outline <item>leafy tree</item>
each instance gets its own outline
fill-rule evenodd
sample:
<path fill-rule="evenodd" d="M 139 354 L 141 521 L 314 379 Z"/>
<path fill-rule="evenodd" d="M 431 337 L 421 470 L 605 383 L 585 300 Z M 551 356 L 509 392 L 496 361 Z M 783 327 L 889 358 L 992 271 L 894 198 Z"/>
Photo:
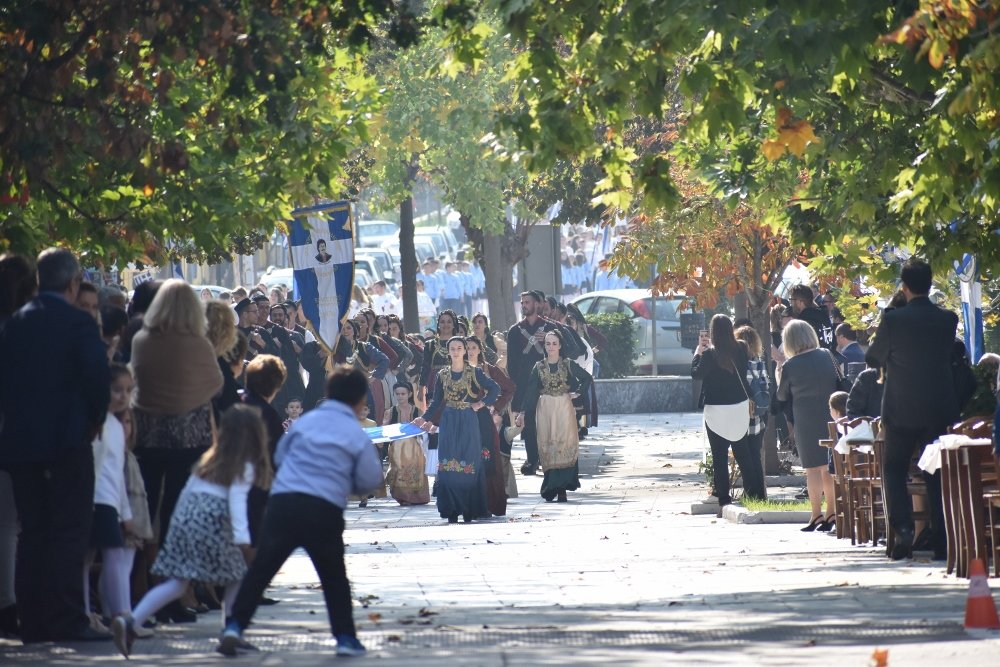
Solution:
<path fill-rule="evenodd" d="M 746 199 L 771 222 L 787 227 L 799 242 L 811 243 L 842 266 L 877 270 L 861 259 L 886 243 L 908 246 L 944 264 L 964 251 L 974 251 L 988 262 L 1000 259 L 1000 238 L 995 232 L 1000 181 L 995 157 L 997 93 L 997 0 L 946 0 L 804 3 L 756 0 L 678 1 L 665 6 L 648 0 L 566 1 L 555 3 L 492 0 L 484 5 L 499 14 L 506 29 L 523 47 L 510 74 L 525 105 L 509 112 L 500 126 L 517 137 L 510 150 L 533 170 L 543 170 L 560 159 L 599 159 L 606 175 L 595 192 L 605 204 L 628 210 L 637 193 L 648 211 L 679 203 L 667 152 L 637 156 L 620 137 L 633 116 L 664 118 L 674 109 L 670 78 L 675 71 L 687 121 L 679 138 L 700 150 L 702 168 L 731 206 Z M 454 30 L 453 40 L 475 41 L 470 32 Z M 611 129 L 610 141 L 595 136 L 598 125 Z M 473 3 L 456 0 L 450 4 L 470 9 Z M 759 187 L 762 173 L 772 187 Z M 848 253 L 838 252 L 846 239 Z"/>
<path fill-rule="evenodd" d="M 380 93 L 359 59 L 380 20 L 389 22 L 389 33 L 400 43 L 411 43 L 419 31 L 409 7 L 390 0 L 370 3 L 337 3 L 318 0 L 181 2 L 177 0 L 102 1 L 12 0 L 0 8 L 0 208 L 0 246 L 30 252 L 54 241 L 74 246 L 95 263 L 162 260 L 168 254 L 218 260 L 232 248 L 245 252 L 234 239 L 254 240 L 265 237 L 293 206 L 340 192 L 341 163 L 353 145 L 367 139 L 366 117 L 379 105 Z"/>

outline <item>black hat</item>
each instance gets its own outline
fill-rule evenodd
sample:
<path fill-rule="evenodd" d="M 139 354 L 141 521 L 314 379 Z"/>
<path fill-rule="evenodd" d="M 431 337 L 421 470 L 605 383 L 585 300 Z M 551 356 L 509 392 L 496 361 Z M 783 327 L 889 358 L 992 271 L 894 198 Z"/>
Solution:
<path fill-rule="evenodd" d="M 239 315 L 248 307 L 250 306 L 252 302 L 249 298 L 244 298 L 233 306 L 233 310 Z"/>

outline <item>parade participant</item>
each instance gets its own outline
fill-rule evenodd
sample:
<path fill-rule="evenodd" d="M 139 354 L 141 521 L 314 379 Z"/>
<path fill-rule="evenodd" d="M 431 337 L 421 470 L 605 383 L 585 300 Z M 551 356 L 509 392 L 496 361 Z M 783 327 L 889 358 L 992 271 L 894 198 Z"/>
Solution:
<path fill-rule="evenodd" d="M 329 354 L 325 346 L 314 340 L 305 344 L 301 358 L 302 367 L 308 372 L 309 378 L 303 397 L 302 408 L 304 412 L 311 411 L 324 396 L 326 381 L 326 364 Z"/>
<path fill-rule="evenodd" d="M 375 324 L 380 340 L 388 344 L 395 353 L 398 359 L 397 365 L 389 368 L 393 377 L 399 380 L 406 381 L 406 371 L 411 365 L 413 357 L 413 353 L 405 342 L 391 335 L 389 326 L 390 316 L 384 315 L 378 315 L 375 320 Z M 395 398 L 393 394 L 392 404 L 395 405 Z"/>
<path fill-rule="evenodd" d="M 402 322 L 398 316 L 391 314 L 388 318 L 388 333 L 390 337 L 406 346 L 410 354 L 410 362 L 406 366 L 403 373 L 404 379 L 412 385 L 419 381 L 423 352 L 419 347 L 404 334 L 404 328 Z"/>
<path fill-rule="evenodd" d="M 416 283 L 417 295 L 418 317 L 420 328 L 425 329 L 430 326 L 436 312 L 436 307 L 431 297 L 426 291 L 424 280 L 417 278 Z"/>
<path fill-rule="evenodd" d="M 341 330 L 336 352 L 333 361 L 337 364 L 345 364 L 356 368 L 364 373 L 369 379 L 370 386 L 369 397 L 369 412 L 372 413 L 376 406 L 376 389 L 379 393 L 377 397 L 379 407 L 384 412 L 385 400 L 382 391 L 381 380 L 389 366 L 389 359 L 371 344 L 358 340 L 358 324 L 353 320 L 346 320 Z"/>
<path fill-rule="evenodd" d="M 450 360 L 447 349 L 447 341 L 455 334 L 457 319 L 455 311 L 444 309 L 437 316 L 437 333 L 425 343 L 423 354 L 421 377 L 421 402 L 430 400 L 440 370 L 450 365 Z"/>
<path fill-rule="evenodd" d="M 20 528 L 16 558 L 15 581 L 21 640 L 26 643 L 106 638 L 94 633 L 84 612 L 80 574 L 89 542 L 94 498 L 94 458 L 91 443 L 104 421 L 110 398 L 108 360 L 95 320 L 74 306 L 82 277 L 78 259 L 64 248 L 48 248 L 37 259 L 38 294 L 6 319 L 0 334 L 0 463 L 9 474 Z"/>
<path fill-rule="evenodd" d="M 439 371 L 433 394 L 433 399 L 422 417 L 415 419 L 412 423 L 428 432 L 439 428 L 438 449 L 439 462 L 436 483 L 438 513 L 450 523 L 456 523 L 461 513 L 465 522 L 488 515 L 485 486 L 486 480 L 485 465 L 500 464 L 490 460 L 489 451 L 484 451 L 476 412 L 494 403 L 500 391 L 498 385 L 481 370 L 466 364 L 466 343 L 461 337 L 453 337 L 446 342 L 450 365 Z M 480 398 L 484 389 L 486 394 Z"/>
<path fill-rule="evenodd" d="M 597 364 L 595 358 L 595 353 L 588 339 L 586 322 L 578 319 L 578 316 L 567 310 L 566 319 L 567 326 L 578 334 L 586 352 L 574 360 L 594 379 Z M 582 401 L 583 407 L 582 412 L 579 417 L 579 437 L 583 438 L 589 435 L 589 428 L 598 426 L 598 411 L 595 384 L 591 383 L 589 395 L 584 397 Z"/>
<path fill-rule="evenodd" d="M 372 308 L 376 314 L 399 314 L 402 310 L 401 305 L 398 300 L 388 289 L 386 282 L 383 279 L 375 282 L 372 286 L 373 295 L 371 299 L 372 303 Z"/>
<path fill-rule="evenodd" d="M 352 614 L 351 594 L 344 561 L 344 511 L 349 493 L 366 494 L 382 483 L 382 470 L 371 443 L 357 422 L 357 414 L 366 403 L 367 377 L 356 369 L 337 367 L 331 373 L 326 392 L 327 401 L 301 418 L 281 440 L 276 455 L 278 470 L 272 487 L 260 545 L 255 558 L 245 577 L 217 650 L 225 655 L 234 655 L 244 642 L 241 636 L 250 623 L 262 593 L 294 550 L 304 548 L 314 566 L 322 586 L 332 631 L 337 641 L 337 654 L 344 656 L 364 655 L 366 649 L 357 639 Z"/>
<path fill-rule="evenodd" d="M 476 413 L 482 438 L 483 448 L 489 450 L 492 464 L 487 467 L 486 475 L 487 507 L 494 516 L 502 516 L 506 514 L 507 497 L 504 478 L 504 460 L 501 456 L 503 445 L 499 431 L 504 425 L 503 416 L 517 388 L 501 369 L 482 359 L 482 346 L 476 336 L 468 336 L 466 342 L 468 364 L 481 369 L 500 387 L 500 393 L 491 408 L 481 410 Z M 507 453 L 508 462 L 510 452 L 508 448 Z"/>
<path fill-rule="evenodd" d="M 425 469 L 426 459 L 420 443 L 424 436 L 401 439 L 391 442 L 389 446 L 389 468 L 386 478 L 391 496 L 401 505 L 421 505 L 430 503 L 428 479 Z M 384 424 L 410 423 L 418 416 L 416 407 L 413 402 L 413 388 L 408 382 L 400 381 L 394 386 L 393 391 L 396 396 L 396 405 L 389 409 L 385 415 Z"/>
<path fill-rule="evenodd" d="M 252 554 L 247 518 L 247 495 L 252 485 L 269 489 L 273 473 L 267 448 L 267 436 L 258 410 L 250 406 L 236 405 L 227 410 L 222 417 L 216 442 L 198 461 L 177 503 L 176 520 L 171 522 L 166 538 L 152 568 L 152 573 L 165 577 L 165 581 L 150 590 L 130 613 L 115 617 L 112 624 L 115 645 L 124 656 L 129 657 L 136 634 L 135 627 L 140 626 L 158 610 L 179 599 L 192 581 L 225 586 L 224 613 L 229 613 Z"/>
<path fill-rule="evenodd" d="M 134 454 L 136 444 L 133 412 L 130 407 L 114 413 L 122 425 L 126 443 L 125 462 L 125 485 L 132 517 L 132 524 L 130 530 L 124 532 L 124 542 L 126 553 L 126 560 L 130 565 L 131 573 L 125 572 L 130 577 L 129 586 L 131 598 L 121 611 L 128 611 L 131 607 L 131 601 L 146 594 L 148 587 L 148 568 L 150 563 L 145 559 L 144 547 L 155 539 L 149 513 L 148 499 L 138 462 Z M 151 630 L 141 627 L 135 630 L 140 638 L 153 635 Z"/>
<path fill-rule="evenodd" d="M 579 440 L 574 401 L 588 392 L 592 379 L 577 363 L 563 356 L 562 336 L 557 330 L 544 333 L 545 358 L 535 364 L 531 371 L 523 400 L 524 410 L 519 412 L 515 425 L 524 428 L 528 406 L 534 406 L 539 460 L 544 472 L 540 495 L 547 501 L 567 502 L 567 492 L 579 489 L 578 466 Z"/>
<path fill-rule="evenodd" d="M 287 310 L 282 303 L 269 307 L 270 319 L 266 329 L 272 336 L 279 350 L 278 356 L 284 364 L 287 372 L 286 381 L 273 401 L 273 405 L 279 414 L 283 413 L 290 397 L 295 396 L 301 396 L 304 392 L 305 388 L 301 372 L 300 357 L 305 341 L 300 334 L 287 328 L 288 316 Z"/>
<path fill-rule="evenodd" d="M 520 296 L 520 306 L 523 319 L 508 330 L 506 338 L 507 344 L 507 368 L 509 377 L 513 380 L 517 388 L 511 406 L 515 412 L 526 412 L 525 426 L 522 435 L 524 441 L 527 459 L 520 469 L 523 475 L 535 475 L 538 465 L 538 452 L 535 431 L 534 406 L 524 404 L 524 397 L 534 365 L 545 357 L 543 345 L 545 333 L 555 329 L 556 325 L 541 318 L 541 299 L 536 292 L 522 292 Z"/>
<path fill-rule="evenodd" d="M 488 319 L 483 313 L 477 312 L 472 318 L 471 322 L 472 326 L 472 334 L 480 343 L 485 361 L 495 366 L 497 362 L 497 354 L 496 347 L 493 337 L 493 333 L 490 329 Z"/>
<path fill-rule="evenodd" d="M 264 353 L 267 348 L 270 337 L 261 327 L 257 326 L 258 320 L 258 310 L 249 298 L 244 298 L 235 304 L 233 308 L 238 318 L 237 328 L 244 333 L 248 341 L 248 348 L 245 359 L 248 361 L 258 354 Z"/>
<path fill-rule="evenodd" d="M 127 366 L 116 364 L 111 369 L 111 399 L 108 413 L 99 435 L 93 442 L 95 465 L 94 511 L 90 544 L 82 571 L 84 609 L 91 621 L 91 628 L 98 632 L 107 632 L 98 614 L 91 612 L 90 571 L 99 549 L 102 557 L 102 562 L 98 585 L 102 610 L 109 617 L 126 612 L 131 606 L 129 583 L 133 555 L 125 550 L 124 533 L 132 531 L 132 513 L 125 484 L 125 458 L 126 444 L 124 428 L 121 422 L 114 414 L 128 408 L 133 382 Z"/>
<path fill-rule="evenodd" d="M 384 415 L 384 410 L 392 404 L 391 388 L 395 383 L 395 376 L 391 371 L 393 364 L 398 363 L 398 357 L 391 347 L 376 334 L 373 334 L 371 328 L 374 323 L 374 312 L 370 321 L 368 317 L 369 310 L 364 310 L 354 320 L 357 327 L 357 339 L 359 344 L 367 344 L 384 355 L 387 360 L 386 368 L 381 374 L 372 378 L 372 387 L 373 403 L 370 407 L 371 417 L 379 424 Z"/>

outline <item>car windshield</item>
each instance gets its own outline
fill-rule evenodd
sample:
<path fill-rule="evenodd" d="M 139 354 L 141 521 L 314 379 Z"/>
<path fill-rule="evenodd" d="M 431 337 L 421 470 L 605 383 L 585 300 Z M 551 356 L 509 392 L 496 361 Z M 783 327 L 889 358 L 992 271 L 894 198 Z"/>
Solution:
<path fill-rule="evenodd" d="M 682 299 L 672 299 L 665 297 L 657 297 L 655 305 L 656 310 L 655 317 L 657 321 L 680 321 L 679 314 L 690 306 L 682 306 L 686 302 Z M 644 319 L 652 319 L 653 300 L 652 297 L 649 297 L 632 302 L 630 306 L 635 315 Z"/>
<path fill-rule="evenodd" d="M 358 230 L 365 236 L 388 236 L 394 234 L 396 231 L 396 226 L 393 224 L 388 222 L 382 223 L 377 223 L 361 222 Z"/>

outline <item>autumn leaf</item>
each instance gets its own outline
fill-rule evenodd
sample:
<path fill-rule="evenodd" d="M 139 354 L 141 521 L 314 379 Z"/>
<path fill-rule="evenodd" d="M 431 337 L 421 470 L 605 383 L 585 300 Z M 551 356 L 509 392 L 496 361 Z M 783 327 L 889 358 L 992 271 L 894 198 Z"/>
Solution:
<path fill-rule="evenodd" d="M 762 145 L 762 152 L 769 161 L 775 161 L 781 158 L 785 151 L 786 147 L 782 142 L 775 139 L 766 139 Z"/>
<path fill-rule="evenodd" d="M 872 654 L 872 661 L 870 664 L 874 667 L 888 667 L 888 663 L 889 649 L 875 649 Z"/>
<path fill-rule="evenodd" d="M 154 193 L 154 189 L 150 184 L 146 184 L 143 190 L 143 194 L 147 197 L 151 197 Z"/>
<path fill-rule="evenodd" d="M 368 619 L 374 623 L 378 623 L 382 618 L 382 614 L 375 612 L 367 614 Z"/>

